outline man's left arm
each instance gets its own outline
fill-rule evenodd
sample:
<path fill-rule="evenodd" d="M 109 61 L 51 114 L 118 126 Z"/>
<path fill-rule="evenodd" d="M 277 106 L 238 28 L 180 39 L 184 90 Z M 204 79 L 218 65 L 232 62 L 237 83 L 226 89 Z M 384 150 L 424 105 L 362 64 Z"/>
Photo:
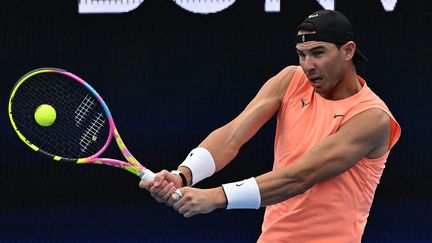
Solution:
<path fill-rule="evenodd" d="M 319 182 L 336 176 L 346 171 L 356 164 L 362 157 L 377 158 L 383 155 L 388 151 L 388 147 L 390 134 L 390 118 L 387 113 L 379 109 L 373 108 L 362 112 L 354 116 L 341 126 L 337 132 L 327 137 L 307 151 L 297 160 L 286 167 L 274 170 L 259 176 L 255 178 L 260 193 L 254 193 L 259 196 L 260 206 L 265 206 L 277 203 L 288 199 L 304 192 Z M 230 202 L 226 198 L 223 187 L 208 189 L 199 189 L 186 187 L 182 188 L 183 198 L 177 202 L 172 201 L 174 208 L 187 217 L 202 213 L 207 213 L 212 211 L 216 208 L 226 207 Z M 248 195 L 240 195 L 235 198 L 243 198 Z"/>
<path fill-rule="evenodd" d="M 352 167 L 363 157 L 376 158 L 380 157 L 386 153 L 389 149 L 390 129 L 390 116 L 380 109 L 374 108 L 361 112 L 353 117 L 340 127 L 337 132 L 327 137 L 307 151 L 296 161 L 284 168 L 267 173 L 256 178 L 258 184 L 260 189 L 261 201 L 261 206 L 265 206 L 277 203 L 288 199 L 296 195 L 301 194 L 317 183 L 324 180 L 334 177 L 346 171 Z"/>

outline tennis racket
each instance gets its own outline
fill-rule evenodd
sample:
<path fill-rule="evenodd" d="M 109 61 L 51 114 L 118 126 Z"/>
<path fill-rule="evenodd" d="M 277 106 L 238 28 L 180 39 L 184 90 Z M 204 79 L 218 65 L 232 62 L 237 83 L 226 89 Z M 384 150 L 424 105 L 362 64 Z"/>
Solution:
<path fill-rule="evenodd" d="M 99 94 L 87 83 L 79 77 L 67 71 L 54 68 L 40 68 L 32 71 L 21 77 L 12 90 L 8 106 L 9 117 L 12 125 L 19 138 L 33 150 L 57 161 L 70 161 L 80 164 L 103 164 L 122 168 L 138 176 L 144 180 L 153 180 L 155 176 L 153 172 L 140 164 L 125 146 L 118 132 L 108 107 Z M 100 158 L 101 154 L 107 149 L 113 137 L 126 161 L 108 158 Z"/>

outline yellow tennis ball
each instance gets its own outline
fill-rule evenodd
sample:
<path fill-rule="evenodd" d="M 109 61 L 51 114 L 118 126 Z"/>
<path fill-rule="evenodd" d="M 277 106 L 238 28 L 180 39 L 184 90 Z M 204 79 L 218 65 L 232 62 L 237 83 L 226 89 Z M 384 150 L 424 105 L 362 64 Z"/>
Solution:
<path fill-rule="evenodd" d="M 56 112 L 54 108 L 50 105 L 46 104 L 42 104 L 35 110 L 34 117 L 37 123 L 42 126 L 46 127 L 51 125 L 55 122 L 56 118 Z"/>

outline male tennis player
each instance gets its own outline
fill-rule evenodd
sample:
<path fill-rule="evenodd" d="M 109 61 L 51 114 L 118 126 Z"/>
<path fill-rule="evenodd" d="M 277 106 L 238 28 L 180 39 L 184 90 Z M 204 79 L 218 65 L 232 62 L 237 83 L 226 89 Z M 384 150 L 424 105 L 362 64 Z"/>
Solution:
<path fill-rule="evenodd" d="M 337 11 L 321 10 L 309 15 L 298 27 L 296 48 L 301 66 L 289 66 L 267 81 L 243 112 L 226 125 L 214 131 L 196 148 L 192 150 L 176 172 L 172 173 L 165 170 L 157 174 L 155 183 L 140 181 L 140 186 L 149 190 L 157 200 L 171 205 L 186 217 L 210 212 L 217 208 L 240 209 L 266 207 L 262 231 L 258 242 L 360 242 L 365 226 L 376 188 L 382 174 L 389 152 L 400 137 L 400 127 L 385 104 L 367 85 L 364 79 L 356 74 L 355 61 L 367 58 L 357 50 L 351 23 L 346 17 Z M 276 113 L 277 124 L 274 148 L 274 165 L 272 171 L 259 176 L 209 189 L 201 189 L 189 187 L 220 170 L 234 158 L 242 145 L 246 142 Z M 180 186 L 182 197 L 178 200 L 168 197 Z"/>

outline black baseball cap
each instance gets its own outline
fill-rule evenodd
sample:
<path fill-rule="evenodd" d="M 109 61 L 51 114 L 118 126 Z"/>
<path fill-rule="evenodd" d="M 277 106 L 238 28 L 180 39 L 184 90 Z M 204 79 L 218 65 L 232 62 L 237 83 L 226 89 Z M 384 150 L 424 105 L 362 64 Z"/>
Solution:
<path fill-rule="evenodd" d="M 333 43 L 338 44 L 344 44 L 350 41 L 354 41 L 354 33 L 352 25 L 348 18 L 341 13 L 337 11 L 331 10 L 320 10 L 313 13 L 306 18 L 299 27 L 304 23 L 309 23 L 313 25 L 315 33 L 311 34 L 307 34 L 297 35 L 297 43 L 301 43 L 309 41 L 321 41 Z M 366 56 L 357 49 L 355 55 L 357 55 L 358 59 L 368 60 Z"/>

